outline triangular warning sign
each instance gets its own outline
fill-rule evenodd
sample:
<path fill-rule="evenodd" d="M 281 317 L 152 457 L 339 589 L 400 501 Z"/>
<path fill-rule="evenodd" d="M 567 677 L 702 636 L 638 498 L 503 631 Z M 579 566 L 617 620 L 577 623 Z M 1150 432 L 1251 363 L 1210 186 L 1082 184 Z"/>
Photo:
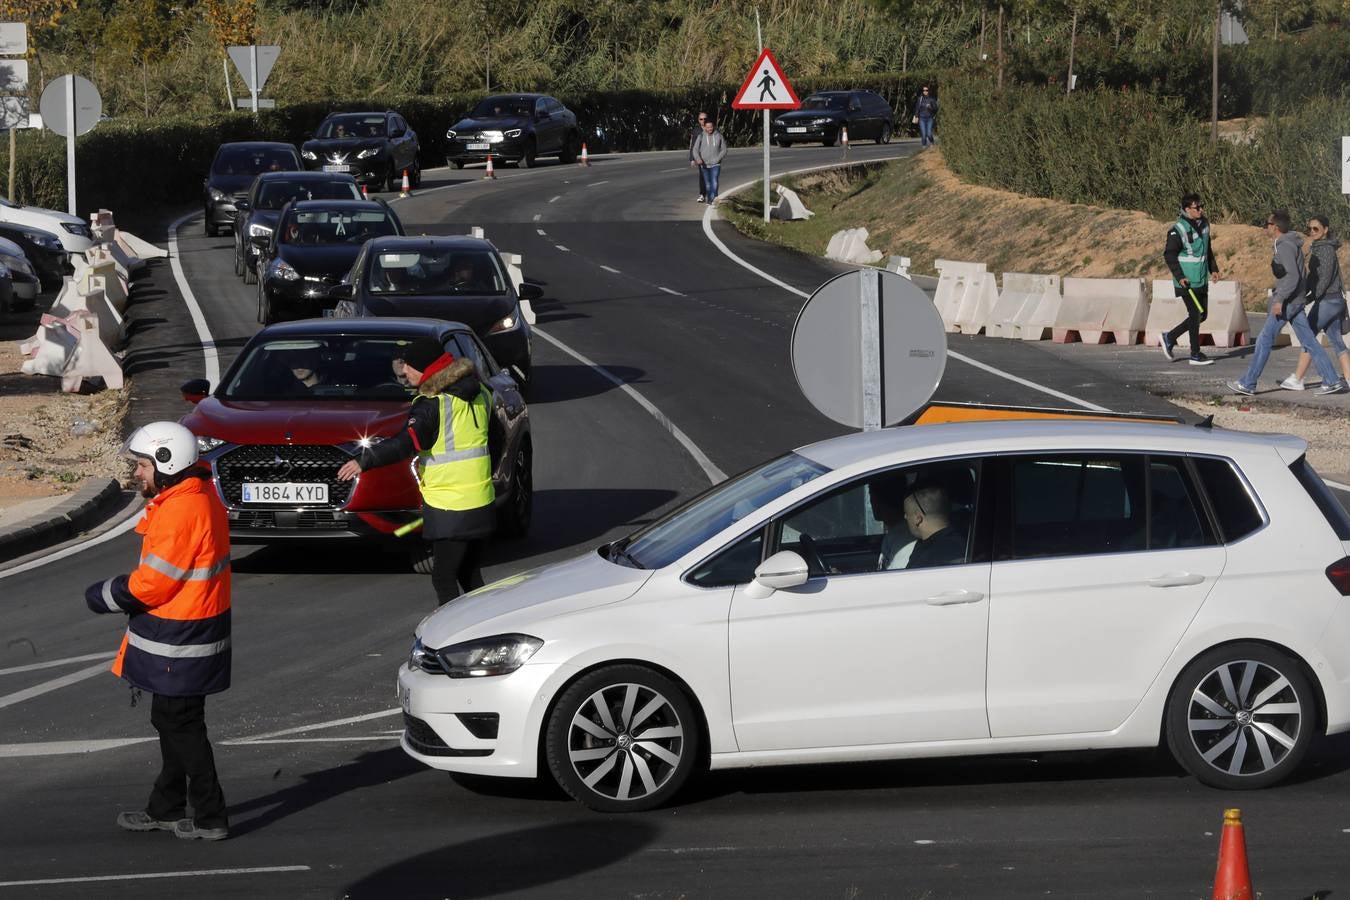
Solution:
<path fill-rule="evenodd" d="M 769 48 L 764 48 L 750 71 L 732 103 L 734 109 L 794 109 L 800 107 L 800 102 Z"/>

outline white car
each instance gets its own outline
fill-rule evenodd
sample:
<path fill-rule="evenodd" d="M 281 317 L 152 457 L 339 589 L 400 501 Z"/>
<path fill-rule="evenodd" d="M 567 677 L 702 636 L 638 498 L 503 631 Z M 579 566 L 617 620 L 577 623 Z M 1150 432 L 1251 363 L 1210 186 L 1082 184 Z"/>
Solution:
<path fill-rule="evenodd" d="M 92 233 L 88 224 L 76 216 L 53 210 L 16 204 L 0 196 L 0 221 L 34 227 L 58 236 L 64 249 L 69 253 L 83 252 L 93 246 Z"/>
<path fill-rule="evenodd" d="M 1156 746 L 1164 739 L 1182 764 L 1207 785 L 1264 788 L 1292 774 L 1316 734 L 1350 730 L 1350 517 L 1305 460 L 1303 440 L 1167 424 L 1032 421 L 909 426 L 815 443 L 718 485 L 661 520 L 591 554 L 491 584 L 438 610 L 419 625 L 410 657 L 397 674 L 406 752 L 433 768 L 480 775 L 532 777 L 545 765 L 566 792 L 593 809 L 644 810 L 670 799 L 695 769 Z"/>

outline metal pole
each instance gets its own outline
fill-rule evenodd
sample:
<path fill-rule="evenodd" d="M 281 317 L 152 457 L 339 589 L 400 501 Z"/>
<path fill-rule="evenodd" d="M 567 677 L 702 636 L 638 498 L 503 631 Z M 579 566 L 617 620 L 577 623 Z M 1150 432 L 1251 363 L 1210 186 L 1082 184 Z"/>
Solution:
<path fill-rule="evenodd" d="M 74 75 L 67 75 L 68 102 L 66 113 L 67 149 L 68 209 L 68 214 L 77 215 L 75 143 L 76 137 L 76 83 Z"/>
<path fill-rule="evenodd" d="M 763 144 L 764 148 L 763 157 L 763 214 L 765 223 L 770 222 L 770 112 L 766 108 L 763 112 Z"/>
<path fill-rule="evenodd" d="M 258 99 L 259 91 L 258 87 L 257 44 L 250 44 L 250 87 L 251 93 L 252 111 L 256 118 L 258 111 Z"/>
<path fill-rule="evenodd" d="M 12 126 L 9 130 L 8 184 L 8 193 L 6 195 L 11 202 L 18 202 L 15 197 L 14 190 L 16 162 L 15 164 L 16 148 L 16 140 L 15 127 Z"/>
<path fill-rule="evenodd" d="M 881 430 L 882 425 L 882 363 L 879 285 L 879 272 L 876 268 L 866 267 L 860 270 L 860 301 L 861 341 L 860 352 L 863 431 Z"/>
<path fill-rule="evenodd" d="M 1211 144 L 1216 146 L 1218 137 L 1217 126 L 1219 99 L 1219 54 L 1220 38 L 1219 33 L 1222 17 L 1222 2 L 1216 4 L 1216 17 L 1214 21 L 1212 45 L 1211 113 Z"/>
<path fill-rule="evenodd" d="M 235 102 L 233 97 L 230 79 L 229 65 L 230 65 L 228 56 L 222 60 L 224 71 L 225 84 L 227 91 L 228 107 L 232 113 L 236 108 Z"/>

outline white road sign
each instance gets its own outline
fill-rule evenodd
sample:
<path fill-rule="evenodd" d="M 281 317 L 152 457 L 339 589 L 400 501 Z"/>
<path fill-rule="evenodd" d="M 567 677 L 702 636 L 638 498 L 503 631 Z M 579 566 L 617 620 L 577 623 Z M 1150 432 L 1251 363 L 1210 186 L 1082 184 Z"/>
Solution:
<path fill-rule="evenodd" d="M 13 95 L 26 94 L 28 87 L 28 61 L 19 59 L 0 59 L 0 94 Z"/>
<path fill-rule="evenodd" d="M 0 55 L 19 55 L 26 54 L 28 49 L 26 23 L 0 23 Z"/>
<path fill-rule="evenodd" d="M 30 126 L 30 117 L 28 101 L 26 97 L 0 97 L 0 129 L 21 128 L 26 128 Z"/>
<path fill-rule="evenodd" d="M 774 56 L 769 48 L 763 48 L 732 103 L 735 109 L 794 109 L 800 107 L 800 102 Z"/>
<path fill-rule="evenodd" d="M 68 137 L 85 134 L 95 126 L 102 112 L 101 96 L 93 84 L 81 76 L 65 75 L 51 81 L 41 94 L 40 109 L 46 126 L 59 135 Z"/>
<path fill-rule="evenodd" d="M 252 57 L 253 46 L 228 46 L 228 53 L 244 81 L 249 85 L 251 90 L 257 91 L 263 88 L 278 57 L 281 47 L 274 45 L 257 45 L 256 50 L 256 84 L 253 83 L 252 68 L 254 64 Z"/>

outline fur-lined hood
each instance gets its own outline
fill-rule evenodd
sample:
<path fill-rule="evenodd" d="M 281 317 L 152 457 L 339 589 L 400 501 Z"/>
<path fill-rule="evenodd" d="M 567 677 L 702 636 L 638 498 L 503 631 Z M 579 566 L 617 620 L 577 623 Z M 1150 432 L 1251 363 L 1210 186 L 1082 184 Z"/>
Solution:
<path fill-rule="evenodd" d="M 453 385 L 470 376 L 477 380 L 474 364 L 469 358 L 459 357 L 447 367 L 422 382 L 418 387 L 419 394 L 430 397 L 446 392 Z"/>

